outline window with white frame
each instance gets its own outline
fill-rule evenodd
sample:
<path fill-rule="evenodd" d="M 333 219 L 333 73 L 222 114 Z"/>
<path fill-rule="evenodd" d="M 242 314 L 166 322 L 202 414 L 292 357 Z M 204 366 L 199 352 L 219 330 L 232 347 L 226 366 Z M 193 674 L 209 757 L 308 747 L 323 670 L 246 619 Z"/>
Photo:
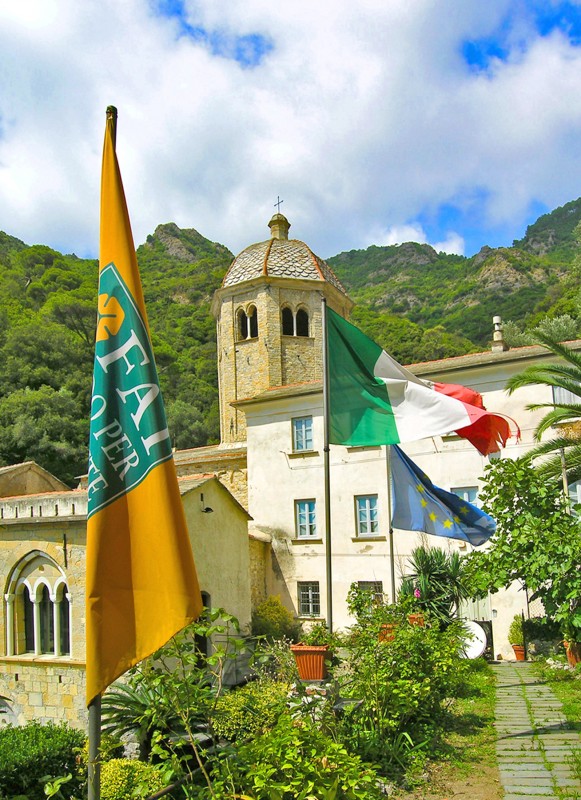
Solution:
<path fill-rule="evenodd" d="M 559 386 L 552 386 L 553 402 L 556 405 L 579 405 L 581 402 L 581 387 L 578 395 Z"/>
<path fill-rule="evenodd" d="M 301 500 L 295 501 L 296 532 L 298 538 L 313 538 L 317 536 L 316 515 L 316 501 L 312 499 L 308 500 Z"/>
<path fill-rule="evenodd" d="M 377 495 L 366 495 L 355 497 L 356 515 L 356 527 L 358 536 L 364 536 L 377 535 L 379 530 L 378 519 L 378 514 Z"/>
<path fill-rule="evenodd" d="M 28 653 L 36 656 L 41 655 L 66 656 L 71 654 L 71 604 L 65 575 L 60 567 L 49 557 L 38 551 L 32 551 L 13 568 L 5 598 L 6 620 L 6 654 L 10 656 Z"/>
<path fill-rule="evenodd" d="M 292 418 L 292 427 L 293 451 L 297 452 L 313 449 L 313 423 L 312 416 Z"/>
<path fill-rule="evenodd" d="M 297 583 L 298 599 L 298 604 L 299 616 L 320 616 L 320 590 L 319 581 L 300 581 Z"/>
<path fill-rule="evenodd" d="M 581 504 L 581 481 L 577 481 L 568 485 L 568 494 L 572 511 L 574 515 L 578 515 L 579 511 L 574 507 Z"/>
<path fill-rule="evenodd" d="M 478 498 L 478 488 L 473 486 L 468 487 L 460 487 L 452 488 L 451 492 L 459 497 L 465 501 L 477 507 L 480 507 L 480 502 Z"/>
<path fill-rule="evenodd" d="M 357 582 L 359 590 L 366 592 L 370 592 L 373 596 L 373 602 L 380 605 L 383 601 L 383 581 L 359 581 Z"/>

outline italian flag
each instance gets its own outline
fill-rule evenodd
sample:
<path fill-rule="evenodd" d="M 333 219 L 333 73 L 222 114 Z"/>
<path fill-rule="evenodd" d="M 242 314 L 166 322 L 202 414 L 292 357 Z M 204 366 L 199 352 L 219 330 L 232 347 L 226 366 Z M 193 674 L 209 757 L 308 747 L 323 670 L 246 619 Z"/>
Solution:
<path fill-rule="evenodd" d="M 362 332 L 328 307 L 326 316 L 327 324 L 329 417 L 329 443 L 356 446 L 397 444 L 454 432 L 470 441 L 483 455 L 499 451 L 511 435 L 508 418 L 486 411 L 478 393 L 463 386 L 422 381 L 398 363 Z"/>

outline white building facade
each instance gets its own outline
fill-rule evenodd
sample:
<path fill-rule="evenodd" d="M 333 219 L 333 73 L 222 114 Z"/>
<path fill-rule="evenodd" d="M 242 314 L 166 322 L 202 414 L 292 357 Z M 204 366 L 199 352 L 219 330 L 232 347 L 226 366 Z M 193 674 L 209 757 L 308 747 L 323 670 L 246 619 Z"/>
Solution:
<path fill-rule="evenodd" d="M 334 273 L 299 240 L 288 240 L 288 221 L 276 214 L 271 241 L 248 247 L 234 261 L 213 303 L 218 325 L 222 418 L 228 427 L 222 431 L 222 440 L 246 442 L 248 506 L 250 533 L 270 543 L 270 563 L 266 562 L 266 593 L 276 595 L 303 620 L 332 619 L 334 628 L 345 628 L 352 622 L 347 611 L 347 592 L 354 581 L 391 599 L 405 571 L 407 557 L 422 540 L 422 534 L 394 530 L 392 553 L 388 507 L 388 472 L 385 447 L 330 447 L 330 504 L 326 509 L 325 490 L 322 372 L 323 335 L 321 321 L 321 299 L 347 318 L 352 304 Z M 504 388 L 509 377 L 549 357 L 542 347 L 529 347 L 507 350 L 502 341 L 500 321 L 496 320 L 493 346 L 489 352 L 410 366 L 410 370 L 423 379 L 465 385 L 481 393 L 487 409 L 513 418 L 520 428 L 520 438 L 512 437 L 499 457 L 514 458 L 524 454 L 533 444 L 533 432 L 543 412 L 526 411 L 528 402 L 551 402 L 550 389 L 540 387 L 519 389 L 509 397 Z M 429 476 L 435 484 L 476 504 L 488 458 L 483 456 L 468 442 L 453 434 L 406 444 L 404 450 Z M 465 608 L 469 618 L 491 621 L 495 656 L 513 657 L 506 633 L 515 613 L 530 611 L 526 594 L 519 585 Z M 430 536 L 428 544 L 467 553 L 471 546 L 461 541 Z M 303 309 L 302 332 L 297 333 L 296 310 Z M 249 311 L 254 320 L 240 324 L 240 315 Z M 310 257 L 313 269 L 304 268 Z"/>

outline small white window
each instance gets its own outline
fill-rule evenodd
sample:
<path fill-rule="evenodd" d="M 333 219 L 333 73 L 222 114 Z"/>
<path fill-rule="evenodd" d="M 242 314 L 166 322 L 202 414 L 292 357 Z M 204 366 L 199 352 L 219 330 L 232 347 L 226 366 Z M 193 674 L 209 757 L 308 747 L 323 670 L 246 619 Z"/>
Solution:
<path fill-rule="evenodd" d="M 320 616 L 320 589 L 318 581 L 312 581 L 304 582 L 297 583 L 298 595 L 298 600 L 299 616 Z"/>
<path fill-rule="evenodd" d="M 552 387 L 553 399 L 553 403 L 557 405 L 579 405 L 581 402 L 581 387 L 578 395 L 561 387 L 555 386 Z"/>
<path fill-rule="evenodd" d="M 453 489 L 452 487 L 451 492 L 459 497 L 465 501 L 477 507 L 480 507 L 480 503 L 478 497 L 478 487 L 458 487 Z"/>
<path fill-rule="evenodd" d="M 383 601 L 383 581 L 357 581 L 358 587 L 361 591 L 370 592 L 373 596 L 373 602 L 380 605 Z"/>
<path fill-rule="evenodd" d="M 313 450 L 313 423 L 312 416 L 305 416 L 292 419 L 293 451 Z"/>
<path fill-rule="evenodd" d="M 297 538 L 313 538 L 317 536 L 316 515 L 316 500 L 301 500 L 295 502 L 296 526 Z"/>
<path fill-rule="evenodd" d="M 568 494 L 570 502 L 572 513 L 577 516 L 579 513 L 575 506 L 581 504 L 581 481 L 577 481 L 568 485 Z"/>
<path fill-rule="evenodd" d="M 355 498 L 356 504 L 356 513 L 357 535 L 362 536 L 376 535 L 379 529 L 378 520 L 377 495 L 369 495 L 367 496 L 360 496 Z"/>

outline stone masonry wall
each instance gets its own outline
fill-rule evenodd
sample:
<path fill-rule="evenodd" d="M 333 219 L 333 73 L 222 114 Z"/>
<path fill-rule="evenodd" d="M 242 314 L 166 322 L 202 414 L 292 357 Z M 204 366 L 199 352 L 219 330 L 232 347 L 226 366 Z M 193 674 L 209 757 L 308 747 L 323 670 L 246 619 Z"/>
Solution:
<path fill-rule="evenodd" d="M 1 717 L 12 724 L 21 725 L 33 720 L 44 724 L 65 722 L 78 729 L 86 730 L 88 717 L 85 705 L 85 668 L 84 663 L 53 661 L 43 657 L 35 661 L 15 658 L 0 658 L 0 694 L 9 700 L 2 704 L 7 713 Z"/>

